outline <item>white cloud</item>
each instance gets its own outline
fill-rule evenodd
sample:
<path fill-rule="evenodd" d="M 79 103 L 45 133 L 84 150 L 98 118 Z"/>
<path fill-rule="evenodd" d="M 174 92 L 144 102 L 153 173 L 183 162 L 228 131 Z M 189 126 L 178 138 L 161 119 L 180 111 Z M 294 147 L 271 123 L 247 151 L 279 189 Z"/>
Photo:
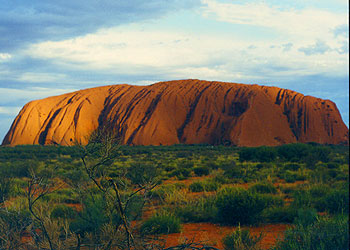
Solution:
<path fill-rule="evenodd" d="M 150 85 L 156 82 L 160 82 L 161 80 L 152 81 L 146 80 L 140 80 L 142 81 L 138 81 L 130 83 L 130 84 L 137 85 Z"/>
<path fill-rule="evenodd" d="M 277 6 L 271 6 L 263 2 L 242 4 L 228 3 L 223 3 L 213 0 L 201 0 L 206 5 L 202 8 L 204 17 L 212 18 L 220 21 L 238 24 L 252 25 L 274 29 L 282 34 L 286 34 L 290 36 L 296 36 L 296 39 L 308 40 L 321 39 L 325 36 L 329 37 L 333 36 L 332 31 L 340 25 L 347 23 L 347 13 L 341 14 L 319 9 L 304 9 L 300 10 L 292 9 L 282 9 Z"/>
<path fill-rule="evenodd" d="M 35 45 L 31 47 L 29 53 L 33 56 L 37 56 L 47 58 L 57 58 L 65 61 L 76 62 L 78 67 L 89 65 L 97 69 L 117 67 L 128 67 L 133 64 L 136 67 L 156 67 L 200 64 L 209 60 L 208 55 L 204 50 L 215 50 L 215 46 L 220 46 L 220 44 L 213 44 L 213 39 L 205 40 L 199 39 L 187 34 L 179 33 L 136 30 L 129 30 L 121 28 L 103 30 L 97 33 L 60 42 L 46 42 Z M 194 45 L 199 45 L 199 47 L 194 47 Z M 221 42 L 216 39 L 215 42 Z"/>
<path fill-rule="evenodd" d="M 206 32 L 175 31 L 170 29 L 152 29 L 152 24 L 137 24 L 121 26 L 100 30 L 95 33 L 66 40 L 58 41 L 48 41 L 32 45 L 26 53 L 31 57 L 48 59 L 59 65 L 64 65 L 74 69 L 85 69 L 115 74 L 138 75 L 151 74 L 169 79 L 176 78 L 194 78 L 223 80 L 266 79 L 274 77 L 285 77 L 318 74 L 343 75 L 348 74 L 348 38 L 344 33 L 344 28 L 347 24 L 347 14 L 342 14 L 316 9 L 284 9 L 268 5 L 264 2 L 240 4 L 230 3 L 223 3 L 213 0 L 201 0 L 204 5 L 199 10 L 203 17 L 230 23 L 253 26 L 258 28 L 263 27 L 275 31 L 276 35 L 268 38 L 260 34 L 251 34 L 243 38 L 235 33 L 234 27 L 221 36 L 211 28 Z M 40 79 L 35 75 L 25 75 L 21 78 Z M 51 76 L 42 75 L 42 82 Z M 56 74 L 56 78 L 65 77 Z"/>
<path fill-rule="evenodd" d="M 314 40 L 310 43 L 303 41 L 288 42 L 282 41 L 271 41 L 271 45 L 259 40 L 253 41 L 242 40 L 240 37 L 230 36 L 221 37 L 208 34 L 194 34 L 183 32 L 155 31 L 149 28 L 140 29 L 136 26 L 125 26 L 102 30 L 97 33 L 58 42 L 46 42 L 33 45 L 27 52 L 30 56 L 48 59 L 57 63 L 85 69 L 98 70 L 120 74 L 138 75 L 152 72 L 157 74 L 179 78 L 194 78 L 223 80 L 250 79 L 269 77 L 280 75 L 303 75 L 324 73 L 343 74 L 347 71 L 347 53 L 339 54 L 337 50 L 328 43 L 326 44 L 331 48 L 321 54 L 313 53 L 307 56 L 297 48 L 306 47 L 315 44 Z"/>
<path fill-rule="evenodd" d="M 12 55 L 7 53 L 0 53 L 0 62 L 3 61 L 4 61 L 8 60 L 12 58 Z"/>
<path fill-rule="evenodd" d="M 349 40 L 348 31 L 348 13 L 345 11 L 341 13 L 325 9 L 318 9 L 314 6 L 300 9 L 286 8 L 282 8 L 276 5 L 267 4 L 268 1 L 251 2 L 242 4 L 234 3 L 222 3 L 217 0 L 202 0 L 203 5 L 202 10 L 202 16 L 214 20 L 241 25 L 247 25 L 258 28 L 263 28 L 267 29 L 275 34 L 277 38 L 269 38 L 281 43 L 292 43 L 296 53 L 298 48 L 302 48 L 299 52 L 303 52 L 303 48 L 309 47 L 318 41 L 322 41 L 329 46 L 329 50 L 332 50 L 340 54 L 345 53 L 349 53 L 343 43 L 348 44 Z M 253 38 L 258 40 L 258 36 Z"/>

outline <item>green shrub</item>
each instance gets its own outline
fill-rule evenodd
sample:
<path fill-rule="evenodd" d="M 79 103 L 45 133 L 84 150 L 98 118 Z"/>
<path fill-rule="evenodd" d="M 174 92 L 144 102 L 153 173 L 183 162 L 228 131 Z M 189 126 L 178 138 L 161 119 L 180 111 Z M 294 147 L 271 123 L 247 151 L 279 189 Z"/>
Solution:
<path fill-rule="evenodd" d="M 341 213 L 349 213 L 349 191 L 347 190 L 332 190 L 331 192 L 327 194 L 324 198 L 324 202 L 325 210 L 332 214 Z"/>
<path fill-rule="evenodd" d="M 313 170 L 310 174 L 310 180 L 314 182 L 323 183 L 328 182 L 333 178 L 330 175 L 330 169 L 329 169 L 324 166 L 320 166 Z M 333 172 L 332 170 L 331 172 Z"/>
<path fill-rule="evenodd" d="M 206 166 L 211 169 L 215 169 L 214 170 L 218 169 L 219 165 L 218 167 L 218 164 L 211 160 L 209 160 L 208 162 L 207 160 Z"/>
<path fill-rule="evenodd" d="M 267 167 L 266 166 L 264 163 L 263 163 L 258 163 L 255 167 L 259 170 Z"/>
<path fill-rule="evenodd" d="M 131 181 L 134 184 L 142 184 L 147 183 L 153 180 L 159 173 L 158 169 L 152 164 L 142 164 L 138 162 L 137 163 L 133 163 L 127 172 L 127 176 Z"/>
<path fill-rule="evenodd" d="M 190 184 L 189 189 L 191 192 L 201 192 L 205 191 L 205 187 L 203 182 L 192 182 L 194 183 Z"/>
<path fill-rule="evenodd" d="M 189 177 L 191 173 L 191 169 L 181 168 L 179 169 L 177 169 L 169 173 L 169 177 L 171 177 L 175 176 L 179 179 L 189 178 L 187 177 Z"/>
<path fill-rule="evenodd" d="M 57 203 L 70 203 L 74 204 L 79 203 L 79 202 L 78 198 L 76 194 L 72 195 L 67 194 L 64 192 L 58 192 L 61 190 L 59 190 L 53 193 L 48 194 L 42 198 L 45 201 L 51 201 Z"/>
<path fill-rule="evenodd" d="M 176 207 L 175 210 L 175 214 L 184 222 L 215 222 L 215 220 L 217 216 L 217 209 L 215 201 L 215 196 L 209 196 L 207 197 L 200 197 L 200 198 L 188 201 L 185 205 Z"/>
<path fill-rule="evenodd" d="M 280 196 L 273 195 L 269 194 L 258 194 L 259 199 L 262 201 L 265 207 L 279 207 L 284 205 L 284 201 L 282 197 Z"/>
<path fill-rule="evenodd" d="M 244 161 L 263 162 L 271 162 L 275 160 L 277 156 L 276 148 L 263 146 L 262 147 L 252 148 L 242 148 L 239 152 L 239 159 L 242 163 Z"/>
<path fill-rule="evenodd" d="M 231 168 L 228 168 L 224 170 L 224 176 L 231 179 L 241 179 L 242 177 L 242 170 L 241 166 L 238 165 Z"/>
<path fill-rule="evenodd" d="M 87 176 L 85 172 L 84 172 L 80 169 L 71 169 L 73 170 L 66 171 L 60 175 L 64 178 L 64 179 L 69 181 L 70 182 L 74 184 L 78 184 L 82 182 Z"/>
<path fill-rule="evenodd" d="M 277 148 L 278 156 L 286 161 L 298 162 L 308 154 L 308 150 L 310 147 L 311 146 L 304 144 L 300 143 L 296 143 L 294 144 L 287 144 L 280 146 Z"/>
<path fill-rule="evenodd" d="M 19 246 L 23 246 L 23 238 L 21 237 L 33 223 L 33 221 L 29 212 L 29 211 L 16 211 L 0 208 L 0 249 L 9 249 L 13 250 L 18 249 L 27 249 Z"/>
<path fill-rule="evenodd" d="M 235 161 L 230 161 L 228 162 L 222 162 L 219 166 L 219 168 L 225 171 L 227 170 L 236 168 L 237 166 Z"/>
<path fill-rule="evenodd" d="M 170 172 L 175 170 L 177 168 L 174 166 L 169 165 L 164 168 L 166 170 L 164 171 Z"/>
<path fill-rule="evenodd" d="M 320 184 L 317 184 L 310 186 L 308 192 L 309 190 L 310 195 L 314 198 L 320 198 L 325 196 L 330 191 L 330 187 L 328 185 Z"/>
<path fill-rule="evenodd" d="M 217 198 L 216 205 L 218 209 L 218 220 L 223 223 L 232 225 L 245 224 L 251 224 L 256 223 L 259 218 L 261 211 L 270 203 L 276 202 L 268 196 L 250 192 L 244 189 L 240 188 L 224 188 L 218 193 Z"/>
<path fill-rule="evenodd" d="M 61 196 L 60 201 L 66 203 L 70 203 L 74 204 L 79 203 L 79 199 L 78 195 L 73 189 L 69 188 L 66 188 L 58 190 L 56 192 L 57 195 Z"/>
<path fill-rule="evenodd" d="M 341 179 L 342 174 L 341 171 L 340 171 L 336 169 L 328 169 L 328 176 L 331 178 L 337 178 Z"/>
<path fill-rule="evenodd" d="M 140 195 L 139 194 L 135 195 L 130 198 L 127 198 L 128 197 L 125 193 L 121 198 L 125 201 L 127 199 L 128 199 L 127 205 L 125 208 L 125 212 L 126 216 L 128 219 L 128 221 L 138 220 L 141 219 L 142 214 L 142 210 L 144 206 L 144 198 Z M 120 220 L 119 215 L 114 215 L 115 220 Z"/>
<path fill-rule="evenodd" d="M 221 185 L 221 183 L 216 182 L 216 181 L 212 179 L 210 180 L 206 180 L 204 183 L 205 191 L 209 192 L 213 191 L 217 191 Z"/>
<path fill-rule="evenodd" d="M 317 211 L 321 212 L 325 211 L 326 207 L 325 202 L 325 197 L 331 190 L 329 186 L 321 184 L 317 184 L 310 186 L 307 188 L 302 190 L 298 190 L 293 194 L 294 200 L 292 204 L 294 207 L 303 208 L 315 208 L 318 210 Z"/>
<path fill-rule="evenodd" d="M 312 147 L 310 151 L 309 156 L 311 156 L 318 160 L 319 161 L 326 163 L 328 163 L 330 159 L 330 155 L 331 151 L 330 147 L 324 146 L 315 146 L 317 147 Z"/>
<path fill-rule="evenodd" d="M 349 174 L 347 173 L 342 172 L 344 171 L 337 171 L 337 176 L 335 178 L 336 181 L 348 181 L 349 179 Z"/>
<path fill-rule="evenodd" d="M 215 174 L 213 178 L 211 179 L 215 182 L 221 184 L 226 184 L 230 183 L 230 180 L 222 173 L 219 173 Z"/>
<path fill-rule="evenodd" d="M 11 177 L 29 177 L 30 173 L 29 174 L 29 169 L 31 169 L 36 170 L 38 167 L 38 162 L 37 162 L 33 160 L 27 160 L 25 161 L 21 160 L 19 161 L 14 159 L 14 160 L 9 163 L 8 163 L 3 166 L 1 166 L 1 172 L 6 174 L 6 176 Z"/>
<path fill-rule="evenodd" d="M 343 213 L 349 213 L 349 192 L 347 187 L 340 187 L 337 189 L 331 187 L 327 185 L 318 184 L 312 186 L 307 189 L 297 190 L 293 192 L 293 199 L 292 206 L 298 208 L 304 208 L 308 207 L 317 209 L 317 211 L 322 212 L 326 211 L 332 214 Z"/>
<path fill-rule="evenodd" d="M 290 205 L 296 208 L 303 208 L 307 207 L 309 208 L 314 206 L 315 200 L 311 195 L 309 191 L 304 189 L 298 189 L 300 190 L 295 190 L 292 194 L 293 201 Z"/>
<path fill-rule="evenodd" d="M 14 197 L 25 196 L 26 194 L 26 189 L 22 188 L 18 183 L 17 185 L 14 181 L 13 184 L 13 185 L 10 191 L 10 197 Z"/>
<path fill-rule="evenodd" d="M 157 198 L 164 199 L 167 193 L 172 193 L 178 190 L 185 188 L 185 184 L 177 183 L 173 184 L 170 184 L 162 185 L 156 188 L 151 191 L 150 192 L 150 196 Z"/>
<path fill-rule="evenodd" d="M 282 206 L 284 207 L 274 207 L 268 208 L 263 210 L 262 215 L 263 220 L 264 218 L 264 222 L 277 223 L 291 223 L 294 221 L 298 214 L 297 213 L 297 209 L 288 206 L 288 207 Z"/>
<path fill-rule="evenodd" d="M 191 161 L 187 160 L 183 160 L 183 161 L 178 162 L 178 164 L 177 164 L 179 168 L 192 169 L 194 167 L 194 163 Z"/>
<path fill-rule="evenodd" d="M 302 181 L 306 179 L 306 177 L 295 172 L 287 170 L 284 174 L 283 178 L 284 178 L 287 183 L 293 183 L 297 181 Z"/>
<path fill-rule="evenodd" d="M 239 226 L 234 232 L 228 235 L 223 238 L 223 245 L 225 250 L 255 250 L 259 249 L 257 245 L 261 240 L 262 238 L 262 233 L 258 236 L 252 236 L 249 231 L 249 230 L 244 229 L 242 230 Z"/>
<path fill-rule="evenodd" d="M 296 191 L 297 187 L 293 186 L 281 186 L 279 187 L 282 193 L 283 192 L 285 194 L 289 195 Z"/>
<path fill-rule="evenodd" d="M 3 176 L 0 172 L 0 205 L 7 200 L 10 196 L 11 192 L 13 188 L 13 185 L 12 178 L 10 178 Z"/>
<path fill-rule="evenodd" d="M 193 170 L 196 176 L 205 176 L 209 175 L 210 171 L 209 167 L 204 166 L 202 167 L 195 167 Z"/>
<path fill-rule="evenodd" d="M 102 226 L 106 224 L 111 223 L 117 227 L 122 224 L 122 221 L 119 213 L 115 210 L 108 207 L 112 204 L 107 204 L 107 201 L 100 195 L 95 194 L 84 198 L 83 203 L 83 210 L 78 212 L 74 219 L 70 224 L 70 229 L 75 233 L 79 234 L 83 236 L 87 233 L 91 233 L 95 234 L 98 233 Z M 137 219 L 141 214 L 143 203 L 143 199 L 139 195 L 135 195 L 130 199 L 128 200 L 127 205 L 125 209 L 126 216 L 129 221 Z M 125 202 L 126 196 L 125 194 L 121 195 L 121 199 Z"/>
<path fill-rule="evenodd" d="M 339 216 L 341 217 L 329 218 L 325 217 L 317 219 L 313 223 L 306 225 L 301 224 L 297 224 L 293 227 L 287 230 L 283 240 L 278 242 L 277 243 L 273 250 L 339 250 L 343 250 L 348 249 L 349 243 L 349 224 L 347 216 Z"/>
<path fill-rule="evenodd" d="M 317 211 L 315 209 L 311 208 L 301 208 L 297 210 L 297 215 L 294 221 L 295 224 L 299 224 L 305 226 L 311 225 L 313 223 L 318 219 Z"/>
<path fill-rule="evenodd" d="M 277 190 L 275 186 L 271 183 L 267 183 L 269 182 L 265 183 L 259 183 L 255 184 L 250 187 L 249 188 L 250 191 L 259 193 L 263 194 L 265 193 L 276 194 L 277 192 Z"/>
<path fill-rule="evenodd" d="M 300 167 L 301 166 L 297 163 L 287 163 L 284 165 L 284 169 L 286 170 L 297 171 Z"/>
<path fill-rule="evenodd" d="M 192 182 L 194 183 L 190 184 L 189 189 L 191 192 L 202 192 L 204 191 L 208 192 L 215 191 L 221 186 L 221 184 L 216 182 L 212 180 L 204 180 L 206 181 L 202 181 Z"/>
<path fill-rule="evenodd" d="M 83 202 L 83 210 L 79 212 L 75 219 L 70 223 L 70 229 L 74 232 L 83 236 L 87 233 L 97 233 L 100 229 L 102 225 L 110 221 L 110 217 L 106 213 L 106 203 L 100 195 L 95 197 L 90 197 L 86 198 Z"/>
<path fill-rule="evenodd" d="M 327 163 L 327 168 L 330 169 L 338 169 L 340 165 L 339 163 L 335 162 L 331 162 Z"/>
<path fill-rule="evenodd" d="M 180 232 L 181 225 L 180 224 L 180 219 L 173 215 L 169 213 L 167 213 L 163 211 L 163 212 L 154 215 L 143 223 L 141 227 L 141 232 L 144 234 L 165 234 L 176 233 Z"/>
<path fill-rule="evenodd" d="M 76 217 L 77 215 L 77 211 L 71 207 L 68 206 L 63 204 L 58 204 L 60 205 L 56 205 L 51 212 L 51 218 L 55 218 L 55 219 L 59 218 L 72 219 Z"/>

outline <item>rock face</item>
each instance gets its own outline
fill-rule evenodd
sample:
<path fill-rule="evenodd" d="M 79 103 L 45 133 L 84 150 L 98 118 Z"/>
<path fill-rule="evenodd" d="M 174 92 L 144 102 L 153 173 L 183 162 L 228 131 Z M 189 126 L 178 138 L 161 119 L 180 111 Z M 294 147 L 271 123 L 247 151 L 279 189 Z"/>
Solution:
<path fill-rule="evenodd" d="M 342 120 L 336 105 L 331 101 L 303 95 L 293 91 L 274 87 L 194 80 L 181 80 L 179 81 L 162 82 L 147 86 L 117 85 L 88 89 L 35 101 L 30 102 L 24 106 L 14 121 L 2 144 L 4 145 L 33 144 L 57 144 L 68 145 L 76 141 L 85 144 L 91 132 L 107 123 L 111 125 L 122 139 L 122 144 L 141 145 L 164 145 L 184 143 L 189 144 L 207 143 L 212 144 L 230 144 L 242 146 L 276 145 L 299 142 L 315 142 L 323 144 L 348 144 L 349 134 L 348 129 Z"/>

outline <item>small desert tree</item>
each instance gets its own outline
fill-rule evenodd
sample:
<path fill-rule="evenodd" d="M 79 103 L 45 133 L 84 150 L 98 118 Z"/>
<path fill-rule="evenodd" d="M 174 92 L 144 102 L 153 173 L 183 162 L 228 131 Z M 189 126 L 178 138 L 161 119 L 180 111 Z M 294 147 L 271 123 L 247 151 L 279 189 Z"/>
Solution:
<path fill-rule="evenodd" d="M 103 207 L 107 216 L 115 218 L 104 224 L 104 236 L 99 238 L 100 242 L 103 241 L 104 249 L 109 249 L 113 246 L 122 249 L 146 249 L 148 243 L 140 237 L 135 237 L 131 224 L 132 207 L 137 203 L 142 207 L 148 198 L 148 192 L 156 186 L 156 181 L 152 178 L 133 185 L 127 182 L 127 172 L 116 173 L 112 174 L 111 167 L 116 159 L 119 155 L 119 139 L 115 134 L 110 126 L 104 126 L 99 128 L 91 134 L 88 145 L 78 145 L 84 170 L 91 182 L 97 189 L 97 193 L 102 199 L 104 203 Z M 106 228 L 109 228 L 109 235 L 113 237 L 106 236 Z M 139 209 L 136 213 L 139 215 L 143 212 Z M 120 237 L 121 232 L 125 237 Z M 110 228 L 115 228 L 111 231 Z"/>
<path fill-rule="evenodd" d="M 53 180 L 53 175 L 39 175 L 32 170 L 31 169 L 26 193 L 28 209 L 32 217 L 31 230 L 32 240 L 27 245 L 33 245 L 39 249 L 59 250 L 68 249 L 76 245 L 78 250 L 80 243 L 78 238 L 69 229 L 68 221 L 64 219 L 51 220 L 49 204 L 45 203 L 40 203 L 41 200 L 49 194 L 61 189 L 62 185 L 58 185 Z"/>
<path fill-rule="evenodd" d="M 0 249 L 24 249 L 24 244 L 22 241 L 21 237 L 27 228 L 32 222 L 30 218 L 23 213 L 23 211 L 18 211 L 14 209 L 9 209 L 5 203 L 10 198 L 13 185 L 13 175 L 9 172 L 7 168 L 0 168 Z"/>

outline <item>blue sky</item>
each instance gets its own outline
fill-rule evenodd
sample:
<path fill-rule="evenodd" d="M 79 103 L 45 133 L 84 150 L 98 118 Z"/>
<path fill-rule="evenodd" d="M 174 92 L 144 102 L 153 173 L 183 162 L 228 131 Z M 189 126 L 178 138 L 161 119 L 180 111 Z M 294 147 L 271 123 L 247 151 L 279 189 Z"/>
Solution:
<path fill-rule="evenodd" d="M 326 0 L 265 1 L 247 0 L 135 0 L 131 1 L 117 0 L 103 0 L 99 1 L 83 0 L 70 1 L 64 0 L 49 1 L 43 0 L 0 0 L 0 140 L 4 137 L 15 117 L 23 105 L 29 101 L 80 89 L 111 84 L 125 83 L 143 85 L 165 80 L 184 79 L 193 78 L 275 86 L 291 89 L 301 93 L 335 101 L 346 124 L 349 125 L 349 45 L 348 0 Z"/>

